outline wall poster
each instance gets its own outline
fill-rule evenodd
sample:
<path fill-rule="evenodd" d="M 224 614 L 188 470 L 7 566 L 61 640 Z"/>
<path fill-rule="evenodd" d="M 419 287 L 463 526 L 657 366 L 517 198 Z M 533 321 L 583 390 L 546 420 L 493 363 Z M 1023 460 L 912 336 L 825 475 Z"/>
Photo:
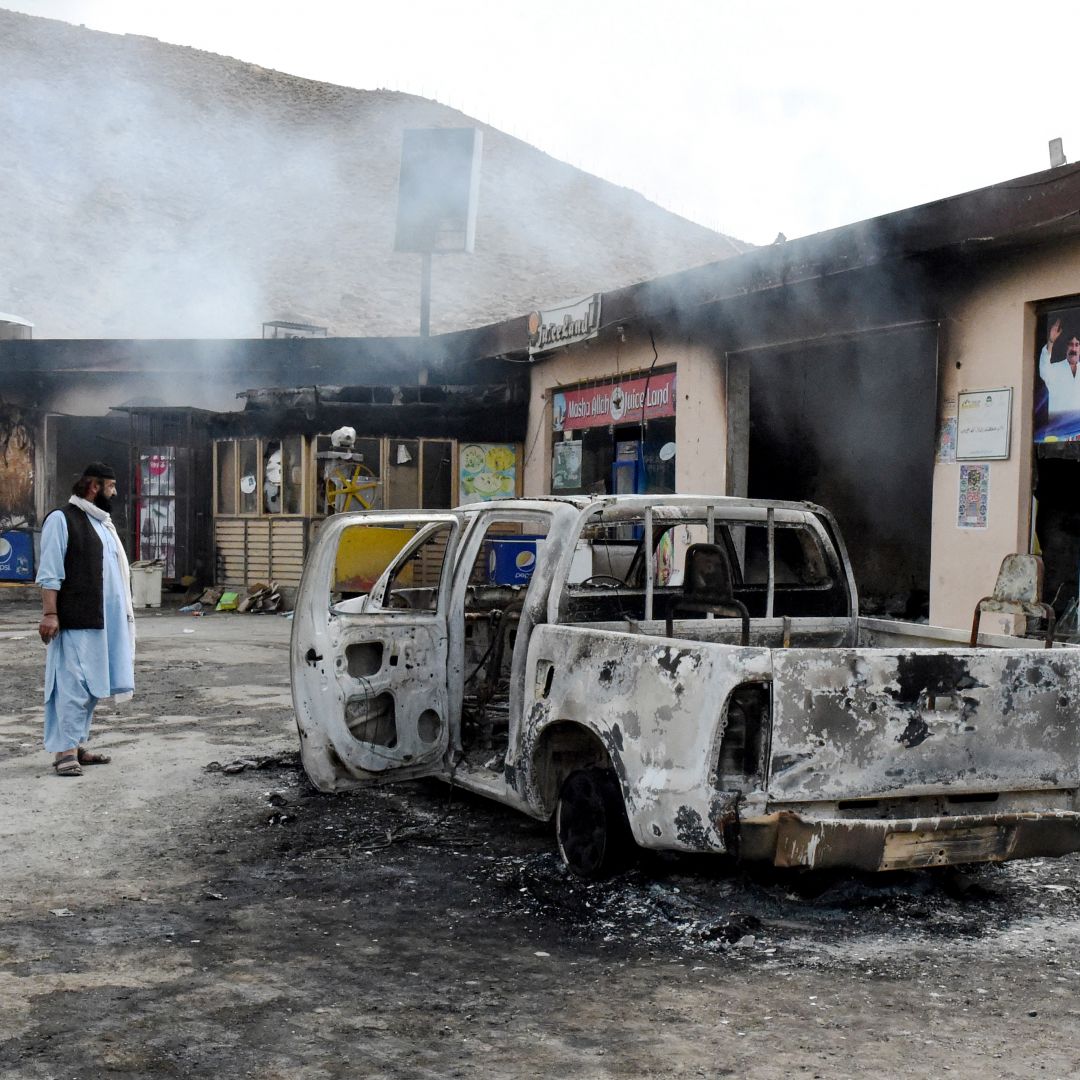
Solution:
<path fill-rule="evenodd" d="M 175 544 L 176 522 L 175 451 L 172 446 L 143 449 L 140 453 L 138 500 L 138 521 L 139 533 L 138 558 L 143 561 L 160 560 L 163 565 L 163 577 L 174 578 L 176 574 L 176 555 Z"/>
<path fill-rule="evenodd" d="M 517 466 L 517 451 L 514 444 L 471 443 L 462 445 L 459 454 L 459 499 L 461 504 L 490 501 L 496 499 L 513 497 L 516 492 Z"/>
<path fill-rule="evenodd" d="M 1080 307 L 1072 306 L 1049 311 L 1039 323 L 1041 330 L 1036 339 L 1036 381 L 1034 439 L 1037 444 L 1080 440 Z"/>
<path fill-rule="evenodd" d="M 951 397 L 944 400 L 939 414 L 937 440 L 935 460 L 939 464 L 949 464 L 956 462 L 957 410 L 957 401 L 955 397 Z"/>
<path fill-rule="evenodd" d="M 582 467 L 582 449 L 583 445 L 581 441 L 565 441 L 554 444 L 552 471 L 552 490 L 577 489 L 581 487 Z"/>
<path fill-rule="evenodd" d="M 986 529 L 988 524 L 988 505 L 990 466 L 986 464 L 964 464 L 960 466 L 957 528 Z"/>

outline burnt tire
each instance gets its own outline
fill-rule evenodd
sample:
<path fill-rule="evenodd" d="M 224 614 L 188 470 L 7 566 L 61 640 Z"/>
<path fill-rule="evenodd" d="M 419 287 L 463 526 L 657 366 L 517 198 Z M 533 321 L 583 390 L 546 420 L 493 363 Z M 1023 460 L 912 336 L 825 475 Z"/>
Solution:
<path fill-rule="evenodd" d="M 627 865 L 635 848 L 617 778 L 612 770 L 592 767 L 573 772 L 565 780 L 559 794 L 555 812 L 555 827 L 557 846 L 563 862 L 575 875 L 587 879 L 600 879 L 611 875 Z"/>

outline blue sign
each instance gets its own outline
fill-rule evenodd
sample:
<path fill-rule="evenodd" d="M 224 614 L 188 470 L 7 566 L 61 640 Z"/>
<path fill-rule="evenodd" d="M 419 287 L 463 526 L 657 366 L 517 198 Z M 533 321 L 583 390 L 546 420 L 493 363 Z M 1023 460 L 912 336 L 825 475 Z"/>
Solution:
<path fill-rule="evenodd" d="M 33 562 L 33 541 L 31 532 L 13 530 L 0 533 L 0 581 L 32 581 L 34 577 Z"/>

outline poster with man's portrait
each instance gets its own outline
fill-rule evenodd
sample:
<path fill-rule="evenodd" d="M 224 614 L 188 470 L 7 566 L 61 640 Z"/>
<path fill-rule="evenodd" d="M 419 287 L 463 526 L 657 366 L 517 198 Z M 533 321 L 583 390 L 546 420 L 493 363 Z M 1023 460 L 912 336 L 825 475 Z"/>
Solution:
<path fill-rule="evenodd" d="M 1080 440 L 1080 305 L 1049 311 L 1038 320 L 1036 340 L 1036 370 L 1034 439 L 1038 444 Z"/>

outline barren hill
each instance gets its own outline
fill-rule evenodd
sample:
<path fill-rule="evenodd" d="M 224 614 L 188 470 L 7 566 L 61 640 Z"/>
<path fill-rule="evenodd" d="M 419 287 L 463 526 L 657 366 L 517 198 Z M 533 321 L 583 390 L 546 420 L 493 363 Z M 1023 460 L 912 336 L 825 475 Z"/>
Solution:
<path fill-rule="evenodd" d="M 139 37 L 105 34 L 50 20 L 0 10 L 0 308 L 34 321 L 36 337 L 258 337 L 263 320 L 282 318 L 325 324 L 335 336 L 414 334 L 418 325 L 420 257 L 392 251 L 401 132 L 408 127 L 477 126 L 484 132 L 476 253 L 434 257 L 432 333 L 458 329 L 522 314 L 530 309 L 731 256 L 748 246 L 680 218 L 630 191 L 560 162 L 529 145 L 431 100 L 398 92 L 360 90 L 306 80 L 222 56 Z"/>

